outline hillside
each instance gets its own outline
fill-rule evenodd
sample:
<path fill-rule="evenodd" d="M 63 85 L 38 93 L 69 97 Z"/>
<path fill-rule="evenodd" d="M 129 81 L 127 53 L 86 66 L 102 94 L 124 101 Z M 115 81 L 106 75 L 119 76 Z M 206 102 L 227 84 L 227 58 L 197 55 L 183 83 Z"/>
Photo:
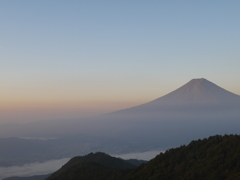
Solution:
<path fill-rule="evenodd" d="M 240 178 L 240 135 L 225 135 L 223 136 L 217 135 L 200 140 L 192 141 L 189 145 L 171 149 L 163 153 L 161 153 L 149 162 L 138 167 L 137 168 L 121 170 L 114 167 L 104 165 L 100 163 L 92 162 L 86 163 L 76 163 L 75 160 L 70 161 L 72 165 L 67 164 L 62 168 L 61 173 L 55 172 L 54 176 L 50 176 L 47 180 L 66 180 L 89 179 L 95 180 L 106 179 L 144 180 L 186 180 L 203 180 L 201 179 L 208 180 L 215 179 L 222 180 L 232 180 Z M 110 158 L 108 155 L 102 156 L 104 157 Z"/>
<path fill-rule="evenodd" d="M 127 177 L 131 179 L 137 179 L 141 180 L 150 179 L 165 179 L 169 180 L 174 179 L 182 180 L 193 179 L 197 180 L 208 179 L 216 179 L 220 180 L 231 179 L 240 179 L 240 135 L 227 135 L 221 136 L 217 135 L 201 140 L 193 141 L 187 146 L 182 146 L 178 148 L 171 149 L 165 152 L 164 154 L 162 153 L 145 165 L 143 165 L 134 171 L 130 173 Z"/>
<path fill-rule="evenodd" d="M 99 153 L 91 153 L 85 156 L 74 157 L 66 164 L 56 172 L 51 175 L 47 180 L 61 180 L 72 179 L 70 180 L 79 179 L 111 179 L 111 178 L 115 179 L 122 178 L 124 174 L 129 171 L 129 169 L 136 167 L 136 166 L 129 163 L 119 158 L 112 157 L 104 153 L 103 153 L 97 152 Z M 117 178 L 114 177 L 117 175 Z"/>

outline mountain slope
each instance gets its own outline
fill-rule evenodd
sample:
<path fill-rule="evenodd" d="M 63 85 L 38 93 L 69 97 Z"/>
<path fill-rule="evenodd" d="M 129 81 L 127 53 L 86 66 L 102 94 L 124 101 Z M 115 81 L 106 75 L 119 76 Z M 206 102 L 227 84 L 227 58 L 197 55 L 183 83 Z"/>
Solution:
<path fill-rule="evenodd" d="M 109 180 L 113 179 L 118 180 L 158 180 L 200 180 L 204 179 L 209 180 L 215 179 L 222 180 L 236 180 L 240 178 L 240 135 L 225 135 L 223 136 L 217 135 L 205 139 L 193 141 L 188 145 L 168 150 L 164 153 L 161 153 L 149 162 L 133 169 L 124 170 L 120 170 L 110 166 L 106 167 L 96 163 L 89 164 L 80 163 L 68 168 L 60 174 L 58 174 L 54 177 L 47 178 L 47 180 L 86 180 L 90 179 L 95 180 L 100 180 L 105 179 Z M 103 155 L 103 159 L 107 157 Z"/>
<path fill-rule="evenodd" d="M 178 148 L 168 150 L 164 154 L 162 153 L 148 163 L 141 166 L 129 174 L 127 179 L 136 179 L 141 180 L 150 179 L 152 180 L 157 179 L 162 180 L 160 179 L 175 180 L 175 179 L 182 180 L 193 180 L 191 179 L 199 180 L 206 179 L 204 180 L 217 179 L 221 180 L 230 179 L 240 179 L 240 135 L 229 135 L 221 136 L 217 135 L 201 140 L 193 141 L 187 146 L 182 146 Z"/>

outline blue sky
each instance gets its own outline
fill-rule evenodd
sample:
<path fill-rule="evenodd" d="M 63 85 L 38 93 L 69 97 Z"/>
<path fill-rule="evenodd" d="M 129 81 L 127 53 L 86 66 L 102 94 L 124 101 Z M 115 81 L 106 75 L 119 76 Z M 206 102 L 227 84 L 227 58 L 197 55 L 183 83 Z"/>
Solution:
<path fill-rule="evenodd" d="M 0 107 L 2 114 L 0 122 L 11 121 L 23 122 L 25 119 L 34 120 L 75 117 L 79 117 L 86 114 L 99 114 L 144 103 L 164 95 L 189 81 L 193 78 L 205 78 L 232 92 L 240 95 L 240 25 L 239 21 L 240 13 L 240 2 L 216 0 L 210 1 L 110 1 L 80 1 L 44 0 L 40 1 L 22 0 L 0 1 L 0 78 L 1 82 Z"/>

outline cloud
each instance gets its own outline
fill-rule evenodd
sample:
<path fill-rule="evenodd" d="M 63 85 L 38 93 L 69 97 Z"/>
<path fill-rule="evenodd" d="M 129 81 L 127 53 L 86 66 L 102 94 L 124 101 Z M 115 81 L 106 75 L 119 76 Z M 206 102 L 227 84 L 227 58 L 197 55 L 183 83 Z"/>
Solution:
<path fill-rule="evenodd" d="M 26 177 L 36 175 L 42 175 L 49 174 L 57 170 L 68 161 L 69 161 L 70 158 L 62 158 L 64 159 L 52 160 L 41 163 L 37 162 L 36 163 L 26 164 L 22 166 L 1 167 L 0 168 L 0 179 L 16 176 L 22 177 Z"/>

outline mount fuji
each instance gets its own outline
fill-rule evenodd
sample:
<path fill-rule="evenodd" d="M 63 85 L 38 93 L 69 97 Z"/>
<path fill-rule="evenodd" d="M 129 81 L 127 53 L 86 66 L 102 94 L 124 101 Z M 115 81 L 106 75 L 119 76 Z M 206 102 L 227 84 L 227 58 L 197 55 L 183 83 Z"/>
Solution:
<path fill-rule="evenodd" d="M 122 137 L 122 139 L 131 139 L 135 142 L 147 141 L 149 142 L 160 143 L 164 146 L 172 146 L 184 144 L 192 139 L 197 139 L 206 137 L 217 134 L 240 134 L 240 96 L 230 92 L 205 79 L 201 78 L 202 79 L 193 79 L 181 87 L 166 95 L 147 103 L 137 106 L 125 109 L 108 114 L 100 118 L 99 121 L 103 123 L 98 126 L 98 129 L 108 133 L 112 132 L 111 136 Z M 157 137 L 157 139 L 152 138 Z"/>
<path fill-rule="evenodd" d="M 225 117 L 228 118 L 236 116 L 236 117 L 240 117 L 240 96 L 230 92 L 224 89 L 205 79 L 201 78 L 202 79 L 193 79 L 186 84 L 172 92 L 166 95 L 147 103 L 137 106 L 131 108 L 125 109 L 108 114 L 112 118 L 116 117 L 131 119 L 134 117 L 140 119 L 152 119 L 157 118 L 159 122 L 164 119 L 171 119 L 175 117 L 179 119 L 184 118 L 198 118 L 202 117 L 209 118 L 217 117 L 221 118 Z"/>

